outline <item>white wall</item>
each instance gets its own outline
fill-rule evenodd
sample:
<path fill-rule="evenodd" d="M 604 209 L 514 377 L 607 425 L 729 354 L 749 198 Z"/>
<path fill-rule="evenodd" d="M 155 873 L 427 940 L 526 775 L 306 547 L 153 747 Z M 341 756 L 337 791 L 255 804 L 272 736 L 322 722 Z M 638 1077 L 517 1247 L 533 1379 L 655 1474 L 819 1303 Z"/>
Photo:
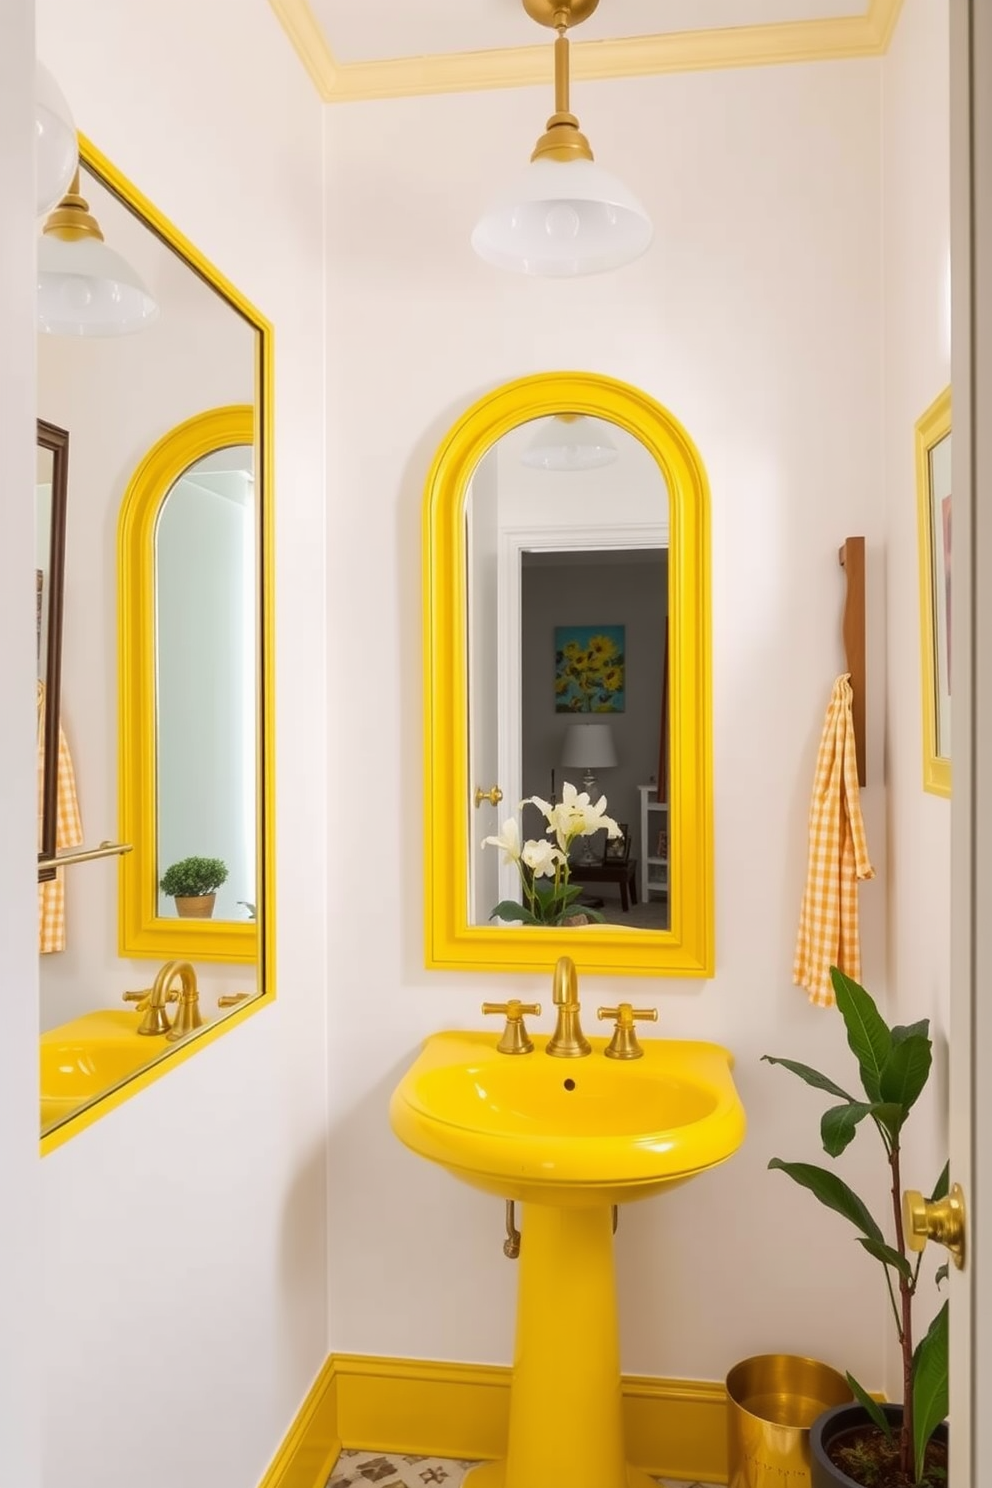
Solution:
<path fill-rule="evenodd" d="M 244 1488 L 260 1479 L 327 1352 L 325 1206 L 325 852 L 322 832 L 327 751 L 324 729 L 324 545 L 321 131 L 319 103 L 265 0 L 148 0 L 137 26 L 125 0 L 103 0 L 97 29 L 90 11 L 67 0 L 42 0 L 38 20 L 38 49 L 59 78 L 82 129 L 275 325 L 275 401 L 278 1000 L 42 1161 L 44 1307 L 37 1333 L 44 1360 L 44 1481 L 48 1488 L 132 1488 L 138 1471 L 145 1488 L 211 1484 L 211 1488 Z M 29 615 L 22 626 L 25 676 L 34 660 Z"/>
<path fill-rule="evenodd" d="M 732 1047 L 751 1129 L 745 1148 L 724 1168 L 623 1216 L 618 1240 L 624 1368 L 661 1375 L 720 1378 L 736 1359 L 768 1349 L 816 1354 L 880 1384 L 884 1297 L 873 1270 L 844 1227 L 765 1165 L 771 1156 L 816 1159 L 821 1102 L 783 1072 L 758 1063 L 766 1050 L 848 1073 L 839 1018 L 811 1008 L 790 981 L 815 756 L 831 685 L 841 669 L 839 544 L 850 534 L 865 533 L 876 563 L 884 528 L 881 437 L 880 63 L 869 61 L 586 84 L 573 100 L 601 162 L 620 171 L 654 214 L 658 240 L 647 258 L 619 273 L 575 282 L 533 282 L 498 273 L 472 258 L 468 234 L 485 198 L 524 163 L 549 109 L 547 89 L 493 92 L 333 108 L 326 113 L 328 244 L 329 635 L 335 648 L 361 618 L 363 682 L 347 699 L 335 783 L 330 840 L 373 845 L 374 865 L 331 851 L 330 1193 L 345 1222 L 330 1229 L 331 1343 L 336 1350 L 504 1362 L 510 1359 L 515 1272 L 501 1256 L 503 1209 L 401 1149 L 387 1126 L 387 1096 L 424 1034 L 447 1024 L 480 1025 L 479 1002 L 498 993 L 495 977 L 423 971 L 420 515 L 423 483 L 434 449 L 455 417 L 492 385 L 535 370 L 589 368 L 636 383 L 676 413 L 698 445 L 712 484 L 717 934 L 717 973 L 712 983 L 638 982 L 637 1000 L 661 1004 L 660 1033 L 717 1038 Z M 885 855 L 879 688 L 869 701 L 869 786 L 863 799 L 878 880 L 862 891 L 866 982 L 884 983 Z M 586 1009 L 622 991 L 604 978 L 583 988 Z M 503 991 L 548 998 L 540 979 L 522 978 Z M 854 1150 L 843 1171 L 859 1187 L 866 1164 Z M 877 678 L 884 663 L 876 625 L 870 662 Z"/>
<path fill-rule="evenodd" d="M 946 1088 L 950 937 L 950 801 L 923 791 L 919 571 L 914 436 L 914 423 L 950 381 L 949 272 L 949 7 L 945 0 L 904 0 L 901 18 L 883 67 L 883 214 L 885 297 L 885 390 L 883 420 L 886 500 L 887 696 L 886 766 L 889 801 L 888 951 L 893 1012 L 904 1022 L 929 1015 L 937 1044 L 937 1076 L 926 1096 L 925 1114 L 908 1129 L 906 1185 L 929 1191 L 947 1155 Z M 926 1277 L 919 1293 L 922 1323 L 937 1298 Z M 894 1357 L 889 1366 L 889 1389 L 900 1388 Z"/>
<path fill-rule="evenodd" d="M 34 370 L 35 342 L 32 285 L 34 268 L 34 4 L 28 1 L 0 9 L 0 199 L 4 202 L 0 246 L 0 438 L 5 486 L 0 547 L 0 685 L 3 721 L 0 733 L 0 993 L 4 1012 L 0 1052 L 0 1172 L 3 1176 L 3 1221 L 0 1274 L 0 1482 L 23 1488 L 41 1488 L 39 1409 L 42 1341 L 37 1324 L 40 1289 L 37 1043 L 38 1001 L 36 894 L 31 866 L 37 851 L 36 793 L 30 786 L 36 769 L 34 517 L 35 445 Z"/>

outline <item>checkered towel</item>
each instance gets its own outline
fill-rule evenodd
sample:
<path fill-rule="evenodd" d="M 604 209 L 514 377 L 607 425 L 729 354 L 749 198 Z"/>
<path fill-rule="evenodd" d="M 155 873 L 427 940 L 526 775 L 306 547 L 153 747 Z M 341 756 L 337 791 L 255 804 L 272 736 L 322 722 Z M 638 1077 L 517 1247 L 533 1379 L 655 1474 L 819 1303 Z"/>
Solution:
<path fill-rule="evenodd" d="M 849 673 L 835 681 L 826 715 L 809 813 L 809 848 L 806 885 L 802 903 L 793 972 L 795 984 L 806 989 L 814 1005 L 831 1006 L 835 1001 L 828 971 L 833 964 L 856 980 L 860 979 L 860 951 L 858 918 L 858 880 L 875 877 L 868 855 L 859 797 Z"/>
<path fill-rule="evenodd" d="M 60 726 L 57 780 L 56 851 L 61 851 L 81 845 L 83 836 L 72 761 L 65 735 Z M 63 951 L 66 945 L 64 870 L 58 869 L 54 879 L 38 883 L 39 927 L 39 951 L 43 954 Z M 44 782 L 44 685 L 38 684 L 38 762 L 39 828 L 41 819 Z"/>

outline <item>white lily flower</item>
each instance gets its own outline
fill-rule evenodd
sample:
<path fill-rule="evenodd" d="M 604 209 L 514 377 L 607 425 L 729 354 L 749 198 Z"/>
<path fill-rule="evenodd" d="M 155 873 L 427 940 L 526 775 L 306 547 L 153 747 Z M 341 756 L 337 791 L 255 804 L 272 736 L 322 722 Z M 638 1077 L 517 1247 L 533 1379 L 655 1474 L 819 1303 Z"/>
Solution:
<path fill-rule="evenodd" d="M 521 856 L 521 849 L 518 824 L 515 819 L 510 818 L 503 825 L 499 835 L 486 837 L 481 844 L 483 848 L 487 845 L 492 845 L 501 849 L 505 855 L 504 864 L 512 862 L 519 863 Z"/>
<path fill-rule="evenodd" d="M 535 877 L 554 877 L 558 867 L 566 861 L 565 854 L 546 839 L 525 841 L 520 858 Z"/>

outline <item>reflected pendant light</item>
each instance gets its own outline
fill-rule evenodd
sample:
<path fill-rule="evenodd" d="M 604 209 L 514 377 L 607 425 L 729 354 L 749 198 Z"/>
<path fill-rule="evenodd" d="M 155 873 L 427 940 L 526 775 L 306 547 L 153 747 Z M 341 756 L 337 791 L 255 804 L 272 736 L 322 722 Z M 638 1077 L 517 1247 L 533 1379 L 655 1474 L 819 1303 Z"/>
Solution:
<path fill-rule="evenodd" d="M 66 101 L 53 76 L 41 62 L 36 61 L 35 107 L 36 201 L 36 212 L 39 217 L 50 211 L 60 200 L 69 186 L 78 163 L 78 143 L 73 119 Z"/>
<path fill-rule="evenodd" d="M 127 260 L 103 242 L 103 234 L 85 199 L 79 193 L 79 173 L 76 169 L 68 192 L 46 220 L 38 247 L 37 309 L 39 330 L 52 334 L 84 336 L 109 336 L 126 334 L 142 329 L 157 317 L 159 307 Z"/>
<path fill-rule="evenodd" d="M 533 19 L 555 29 L 555 109 L 523 175 L 488 208 L 474 229 L 471 242 L 477 254 L 493 266 L 539 276 L 562 277 L 592 274 L 620 267 L 644 254 L 652 239 L 654 229 L 644 208 L 623 183 L 595 163 L 587 138 L 580 132 L 578 119 L 569 111 L 569 44 L 566 30 L 591 16 L 599 0 L 523 0 L 524 8 Z"/>
<path fill-rule="evenodd" d="M 574 471 L 600 468 L 614 462 L 619 456 L 619 451 L 599 421 L 571 413 L 559 413 L 546 420 L 540 420 L 535 435 L 521 455 L 521 462 L 529 467 L 553 471 Z"/>

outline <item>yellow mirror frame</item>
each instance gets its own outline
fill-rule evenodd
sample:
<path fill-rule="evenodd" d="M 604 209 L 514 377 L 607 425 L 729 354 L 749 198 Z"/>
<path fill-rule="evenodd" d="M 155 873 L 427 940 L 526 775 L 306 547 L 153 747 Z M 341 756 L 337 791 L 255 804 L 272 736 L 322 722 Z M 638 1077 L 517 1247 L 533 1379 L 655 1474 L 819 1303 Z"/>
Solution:
<path fill-rule="evenodd" d="M 932 450 L 951 433 L 951 390 L 949 386 L 935 400 L 916 423 L 915 432 L 920 600 L 923 764 L 923 789 L 930 793 L 945 797 L 952 795 L 952 760 L 940 753 L 937 694 L 938 677 L 937 656 L 937 629 L 934 611 L 936 586 L 930 460 Z"/>
<path fill-rule="evenodd" d="M 174 484 L 195 462 L 216 451 L 238 445 L 256 446 L 254 413 L 250 404 L 213 409 L 191 418 L 170 431 L 146 454 L 130 481 L 119 512 L 118 540 L 120 752 L 119 787 L 121 839 L 134 845 L 121 862 L 119 905 L 119 949 L 122 956 L 245 962 L 257 961 L 259 924 L 166 918 L 158 914 L 157 733 L 155 606 L 155 533 L 162 506 Z"/>
<path fill-rule="evenodd" d="M 529 376 L 501 386 L 474 404 L 447 434 L 436 455 L 427 480 L 423 516 L 425 700 L 424 733 L 425 871 L 425 965 L 432 969 L 548 973 L 563 953 L 585 974 L 706 977 L 714 971 L 713 842 L 709 526 L 709 490 L 703 463 L 689 436 L 672 414 L 637 388 L 594 373 L 564 372 Z M 613 422 L 641 442 L 657 460 L 668 490 L 670 509 L 669 595 L 670 779 L 670 930 L 662 931 L 596 925 L 576 929 L 468 924 L 469 818 L 465 501 L 472 474 L 490 446 L 518 424 L 563 412 L 588 415 Z"/>

